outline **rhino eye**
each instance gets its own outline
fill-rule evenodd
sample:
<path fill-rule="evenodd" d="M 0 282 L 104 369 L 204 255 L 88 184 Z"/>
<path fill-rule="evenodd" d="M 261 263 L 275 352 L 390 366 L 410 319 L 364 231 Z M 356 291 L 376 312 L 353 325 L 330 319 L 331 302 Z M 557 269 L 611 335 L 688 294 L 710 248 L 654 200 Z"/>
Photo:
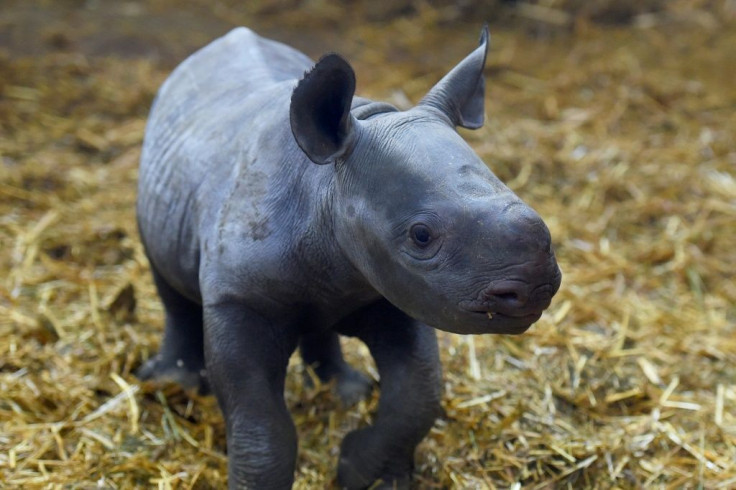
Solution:
<path fill-rule="evenodd" d="M 424 224 L 417 224 L 412 227 L 410 233 L 412 239 L 417 246 L 423 248 L 429 245 L 432 240 L 431 230 Z"/>

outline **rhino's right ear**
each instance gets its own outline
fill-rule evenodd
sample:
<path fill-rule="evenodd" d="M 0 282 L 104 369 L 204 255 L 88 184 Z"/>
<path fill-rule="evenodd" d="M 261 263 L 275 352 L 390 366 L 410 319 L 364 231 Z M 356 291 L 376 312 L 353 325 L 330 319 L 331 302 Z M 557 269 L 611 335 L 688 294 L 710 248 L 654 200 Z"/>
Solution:
<path fill-rule="evenodd" d="M 454 126 L 460 126 L 470 129 L 476 129 L 482 126 L 484 121 L 484 104 L 485 86 L 483 73 L 490 40 L 488 25 L 482 29 L 479 46 L 438 82 L 420 102 L 419 105 L 431 106 L 439 110 L 446 115 Z"/>
<path fill-rule="evenodd" d="M 351 148 L 354 137 L 354 119 L 350 111 L 356 83 L 353 69 L 343 58 L 336 54 L 328 54 L 319 60 L 312 70 L 308 72 L 293 91 L 290 108 L 290 123 L 292 132 L 299 146 L 312 162 L 319 164 L 327 164 L 346 156 Z"/>

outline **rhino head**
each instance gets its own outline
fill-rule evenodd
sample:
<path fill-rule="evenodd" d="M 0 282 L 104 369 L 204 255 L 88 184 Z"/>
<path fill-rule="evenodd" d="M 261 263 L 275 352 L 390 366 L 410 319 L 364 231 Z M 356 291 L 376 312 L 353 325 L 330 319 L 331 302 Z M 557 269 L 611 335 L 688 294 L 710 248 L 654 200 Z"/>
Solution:
<path fill-rule="evenodd" d="M 353 111 L 355 75 L 349 64 L 335 53 L 323 57 L 293 90 L 290 113 L 292 132 L 300 148 L 313 163 L 334 167 L 334 185 L 331 198 L 335 239 L 352 264 L 379 293 L 410 316 L 439 329 L 462 334 L 501 333 L 522 333 L 538 320 L 560 286 L 561 273 L 557 265 L 548 228 L 537 213 L 502 183 L 455 130 L 457 126 L 473 129 L 481 127 L 484 119 L 484 67 L 490 37 L 487 28 L 483 29 L 479 46 L 434 86 L 416 106 L 403 112 L 377 102 Z"/>

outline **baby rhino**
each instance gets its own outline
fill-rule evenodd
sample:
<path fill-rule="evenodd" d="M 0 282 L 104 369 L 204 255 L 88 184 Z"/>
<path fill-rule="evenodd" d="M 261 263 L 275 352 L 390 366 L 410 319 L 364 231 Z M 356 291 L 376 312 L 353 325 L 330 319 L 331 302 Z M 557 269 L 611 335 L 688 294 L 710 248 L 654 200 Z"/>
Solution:
<path fill-rule="evenodd" d="M 389 104 L 354 96 L 355 76 L 352 67 L 337 54 L 328 54 L 316 63 L 294 49 L 239 27 L 191 56 L 176 69 L 161 88 L 151 111 L 142 152 L 137 212 L 141 235 L 166 313 L 165 332 L 160 352 L 140 369 L 141 378 L 173 379 L 187 386 L 208 386 L 215 394 L 226 420 L 230 488 L 287 489 L 293 484 L 297 439 L 283 396 L 287 363 L 295 348 L 323 381 L 334 379 L 338 393 L 347 404 L 367 394 L 372 383 L 343 360 L 338 334 L 359 337 L 368 347 L 379 371 L 381 396 L 374 424 L 349 433 L 342 443 L 336 478 L 341 489 L 409 488 L 415 449 L 440 413 L 441 375 L 435 329 L 462 334 L 522 333 L 538 320 L 558 289 L 561 278 L 547 228 L 540 216 L 503 185 L 455 131 L 456 126 L 479 128 L 484 122 L 484 64 L 490 38 L 484 28 L 479 47 L 458 64 L 413 108 L 402 112 Z"/>

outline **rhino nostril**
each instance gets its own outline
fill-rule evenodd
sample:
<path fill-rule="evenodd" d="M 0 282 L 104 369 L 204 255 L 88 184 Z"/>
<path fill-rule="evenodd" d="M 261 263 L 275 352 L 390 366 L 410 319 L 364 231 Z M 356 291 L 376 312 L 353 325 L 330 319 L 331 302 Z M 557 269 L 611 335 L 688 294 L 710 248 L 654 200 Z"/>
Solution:
<path fill-rule="evenodd" d="M 492 303 L 502 307 L 519 308 L 523 307 L 528 302 L 528 292 L 526 286 L 521 283 L 507 284 L 500 284 L 490 288 L 485 293 L 486 299 Z"/>
<path fill-rule="evenodd" d="M 502 300 L 507 301 L 517 301 L 518 299 L 518 294 L 514 292 L 501 292 L 503 293 L 498 293 L 494 294 L 494 296 Z"/>

